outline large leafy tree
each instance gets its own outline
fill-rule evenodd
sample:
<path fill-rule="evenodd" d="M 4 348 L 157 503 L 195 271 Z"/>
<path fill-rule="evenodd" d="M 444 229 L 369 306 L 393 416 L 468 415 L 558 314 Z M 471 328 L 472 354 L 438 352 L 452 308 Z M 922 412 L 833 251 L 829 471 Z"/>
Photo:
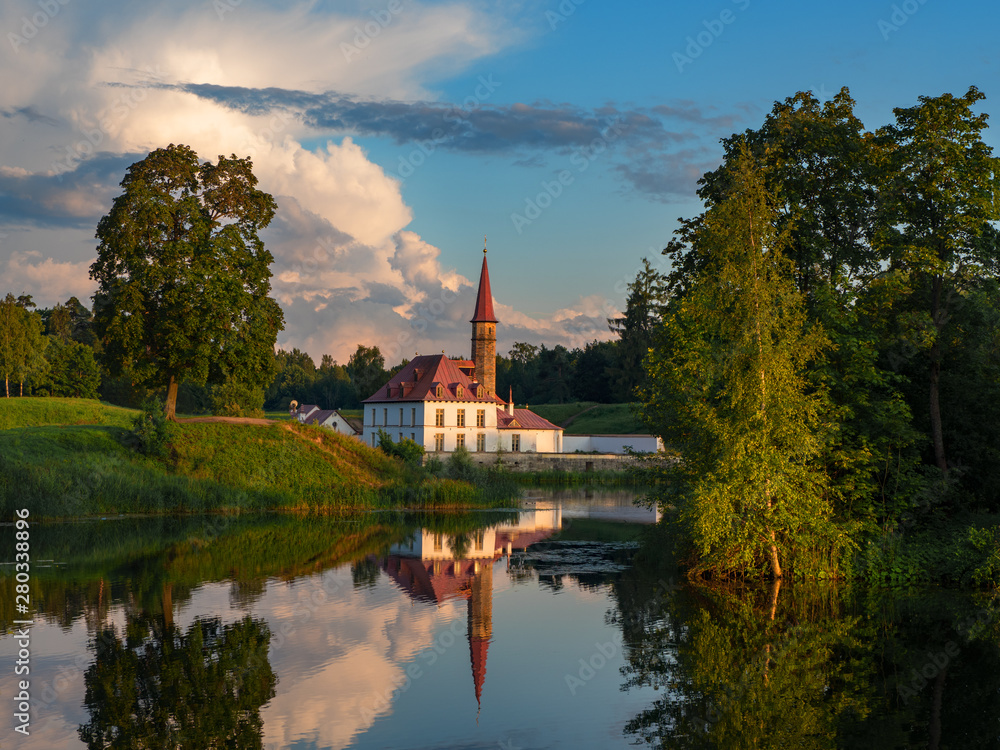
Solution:
<path fill-rule="evenodd" d="M 892 311 L 904 320 L 905 334 L 927 359 L 927 407 L 935 464 L 945 475 L 949 470 L 941 406 L 941 370 L 953 335 L 955 307 L 966 293 L 984 281 L 996 277 L 1000 266 L 1000 247 L 988 222 L 998 219 L 997 162 L 981 135 L 987 126 L 987 115 L 972 112 L 976 103 L 986 97 L 973 86 L 962 96 L 920 97 L 918 106 L 894 109 L 896 123 L 878 131 L 888 153 L 884 164 L 887 177 L 881 191 L 881 204 L 885 214 L 878 240 L 890 258 L 895 287 L 904 301 Z"/>
<path fill-rule="evenodd" d="M 11 380 L 19 384 L 19 394 L 23 396 L 24 382 L 43 369 L 46 365 L 43 355 L 47 342 L 44 336 L 41 316 L 28 308 L 35 306 L 29 295 L 14 298 L 12 294 L 8 294 L 0 303 L 0 375 L 4 381 L 5 396 L 9 397 Z"/>
<path fill-rule="evenodd" d="M 358 398 L 362 400 L 374 394 L 377 389 L 384 385 L 388 378 L 385 369 L 385 361 L 380 349 L 376 346 L 368 347 L 358 343 L 356 351 L 350 356 L 346 369 L 358 395 Z"/>
<path fill-rule="evenodd" d="M 728 196 L 705 212 L 689 252 L 698 255 L 697 269 L 685 295 L 673 304 L 658 340 L 647 359 L 648 383 L 643 394 L 646 423 L 681 453 L 677 468 L 681 517 L 701 561 L 692 571 L 761 571 L 780 579 L 789 558 L 804 550 L 832 549 L 833 529 L 824 473 L 818 462 L 824 439 L 821 417 L 827 405 L 824 393 L 813 388 L 805 375 L 807 367 L 829 344 L 820 327 L 807 325 L 804 299 L 793 283 L 787 233 L 778 232 L 775 204 L 751 155 L 746 149 L 733 166 Z"/>
<path fill-rule="evenodd" d="M 258 234 L 273 218 L 276 206 L 272 196 L 258 189 L 250 159 L 220 156 L 217 164 L 201 162 L 193 150 L 184 145 L 169 145 L 131 166 L 121 184 L 123 192 L 97 226 L 98 256 L 91 268 L 91 276 L 99 285 L 94 297 L 94 329 L 102 342 L 104 361 L 112 375 L 125 375 L 135 384 L 167 388 L 167 416 L 174 417 L 178 385 L 185 380 L 197 383 L 245 382 L 263 386 L 271 378 L 275 338 L 283 326 L 283 311 L 269 295 L 272 257 Z"/>

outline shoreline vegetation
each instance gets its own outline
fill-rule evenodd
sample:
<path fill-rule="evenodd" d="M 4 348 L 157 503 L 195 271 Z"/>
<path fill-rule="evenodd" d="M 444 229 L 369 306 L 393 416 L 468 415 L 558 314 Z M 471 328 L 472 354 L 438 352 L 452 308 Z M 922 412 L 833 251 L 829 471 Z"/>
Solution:
<path fill-rule="evenodd" d="M 171 426 L 171 439 L 161 456 L 145 455 L 130 444 L 133 425 L 140 411 L 107 405 L 93 399 L 28 398 L 0 399 L 0 507 L 6 520 L 15 508 L 28 508 L 35 520 L 128 514 L 236 513 L 258 511 L 338 514 L 356 510 L 510 507 L 518 486 L 501 471 L 452 471 L 446 465 L 438 476 L 418 470 L 350 438 L 320 427 L 305 426 L 291 420 L 262 425 L 180 421 Z"/>

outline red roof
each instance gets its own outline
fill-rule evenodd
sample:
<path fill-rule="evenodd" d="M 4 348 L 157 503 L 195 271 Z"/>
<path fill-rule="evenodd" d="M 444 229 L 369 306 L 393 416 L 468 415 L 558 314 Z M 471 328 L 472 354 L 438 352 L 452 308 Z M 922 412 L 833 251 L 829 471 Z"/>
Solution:
<path fill-rule="evenodd" d="M 496 323 L 498 322 L 494 314 L 493 303 L 486 257 L 484 251 L 484 257 L 481 274 L 474 315 L 470 322 L 489 322 Z"/>
<path fill-rule="evenodd" d="M 476 402 L 495 404 L 504 402 L 494 395 L 477 396 L 471 379 L 461 368 L 467 368 L 471 363 L 465 360 L 451 360 L 443 354 L 417 356 L 412 360 L 385 385 L 362 403 L 378 402 L 451 401 Z M 442 385 L 442 393 L 439 397 L 436 392 L 436 384 Z M 460 387 L 463 395 L 458 395 Z"/>
<path fill-rule="evenodd" d="M 555 430 L 562 430 L 557 426 L 527 409 L 521 409 L 515 408 L 513 416 L 507 414 L 506 410 L 498 407 L 497 412 L 497 427 L 500 429 L 516 429 Z"/>

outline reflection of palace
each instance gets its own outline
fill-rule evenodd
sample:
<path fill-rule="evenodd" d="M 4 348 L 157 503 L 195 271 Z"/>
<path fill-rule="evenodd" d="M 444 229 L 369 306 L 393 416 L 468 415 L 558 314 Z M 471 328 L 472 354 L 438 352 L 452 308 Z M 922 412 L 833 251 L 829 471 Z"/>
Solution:
<path fill-rule="evenodd" d="M 485 677 L 487 654 L 492 635 L 493 563 L 504 555 L 543 540 L 562 527 L 561 508 L 522 512 L 517 522 L 480 529 L 464 534 L 452 535 L 424 530 L 416 531 L 407 541 L 391 546 L 389 556 L 381 561 L 381 567 L 412 599 L 440 604 L 450 599 L 463 598 L 468 601 L 468 636 L 476 699 L 480 704 Z"/>

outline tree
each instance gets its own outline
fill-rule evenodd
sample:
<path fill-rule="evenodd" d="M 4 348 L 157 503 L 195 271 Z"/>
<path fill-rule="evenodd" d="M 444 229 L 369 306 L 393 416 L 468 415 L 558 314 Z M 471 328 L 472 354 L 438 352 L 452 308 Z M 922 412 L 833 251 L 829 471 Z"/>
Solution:
<path fill-rule="evenodd" d="M 367 347 L 359 343 L 356 351 L 349 359 L 346 369 L 356 390 L 359 399 L 364 399 L 374 394 L 377 389 L 384 385 L 387 379 L 384 367 L 385 363 L 384 357 L 377 346 Z"/>
<path fill-rule="evenodd" d="M 664 276 L 654 269 L 647 258 L 642 258 L 643 267 L 628 287 L 629 293 L 624 314 L 620 317 L 607 319 L 610 329 L 619 336 L 619 367 L 612 373 L 616 389 L 616 400 L 629 401 L 634 400 L 636 388 L 644 384 L 645 374 L 642 363 L 652 343 L 654 329 L 660 322 L 667 297 Z"/>
<path fill-rule="evenodd" d="M 97 227 L 98 256 L 89 273 L 99 286 L 94 296 L 94 329 L 103 344 L 103 360 L 112 375 L 127 375 L 132 382 L 167 388 L 166 411 L 169 418 L 174 418 L 178 385 L 183 379 L 197 383 L 237 381 L 262 385 L 270 380 L 276 334 L 283 328 L 283 315 L 277 303 L 269 297 L 272 256 L 257 235 L 275 216 L 274 198 L 258 189 L 250 159 L 220 156 L 217 164 L 201 163 L 193 150 L 184 145 L 169 145 L 131 166 L 121 184 L 124 190 Z"/>
<path fill-rule="evenodd" d="M 64 343 L 55 340 L 49 347 L 54 351 L 49 357 L 48 391 L 51 396 L 83 398 L 97 398 L 101 380 L 100 371 L 91 348 L 75 341 Z"/>
<path fill-rule="evenodd" d="M 816 460 L 823 443 L 821 413 L 825 407 L 823 393 L 812 390 L 804 374 L 808 363 L 821 355 L 828 343 L 821 329 L 807 326 L 803 295 L 794 287 L 791 261 L 786 257 L 787 233 L 777 232 L 774 202 L 748 149 L 734 165 L 729 196 L 706 212 L 690 251 L 699 255 L 698 271 L 685 295 L 674 303 L 647 363 L 649 381 L 643 392 L 645 422 L 681 453 L 676 469 L 682 501 L 680 516 L 702 560 L 692 572 L 708 570 L 750 572 L 766 570 L 776 579 L 784 574 L 783 560 L 801 550 L 813 550 L 831 542 L 830 509 L 824 494 L 826 479 Z"/>
<path fill-rule="evenodd" d="M 9 292 L 4 300 L 0 302 L 0 375 L 4 376 L 5 396 L 10 397 L 10 381 L 13 380 L 20 384 L 20 395 L 24 396 L 24 384 L 26 380 L 44 369 L 46 365 L 43 355 L 47 341 L 42 332 L 43 327 L 40 315 L 29 310 L 34 304 L 29 296 L 23 295 L 16 299 Z"/>
<path fill-rule="evenodd" d="M 990 147 L 981 140 L 987 125 L 987 115 L 972 113 L 973 106 L 985 96 L 972 86 L 964 96 L 920 97 L 916 107 L 894 109 L 897 124 L 880 129 L 879 135 L 889 151 L 886 163 L 888 177 L 882 190 L 882 207 L 885 215 L 877 241 L 888 250 L 892 267 L 911 302 L 911 330 L 929 364 L 927 400 L 935 464 L 946 475 L 949 469 L 940 404 L 942 366 L 955 303 L 961 293 L 983 278 L 996 277 L 1000 260 L 997 243 L 980 241 L 992 221 L 998 218 L 996 181 L 1000 175 Z"/>

